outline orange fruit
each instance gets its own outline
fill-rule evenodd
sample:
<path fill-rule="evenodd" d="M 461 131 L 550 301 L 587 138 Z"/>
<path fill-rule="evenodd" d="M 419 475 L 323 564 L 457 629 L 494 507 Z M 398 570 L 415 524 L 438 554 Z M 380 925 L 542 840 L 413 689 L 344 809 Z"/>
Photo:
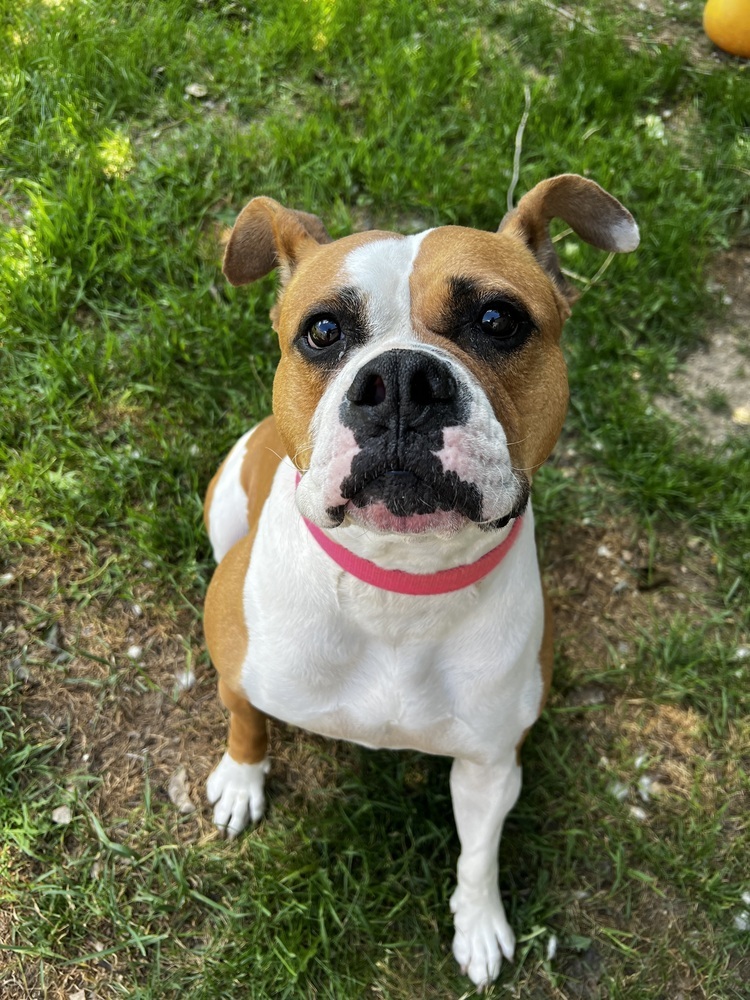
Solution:
<path fill-rule="evenodd" d="M 705 33 L 718 47 L 733 55 L 750 59 L 750 0 L 708 0 L 704 9 L 703 22 Z"/>

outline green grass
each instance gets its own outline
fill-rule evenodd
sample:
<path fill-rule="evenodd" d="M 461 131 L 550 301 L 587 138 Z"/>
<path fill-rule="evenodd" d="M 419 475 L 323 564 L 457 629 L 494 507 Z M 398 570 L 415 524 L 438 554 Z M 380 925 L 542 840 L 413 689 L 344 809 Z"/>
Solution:
<path fill-rule="evenodd" d="M 559 647 L 555 698 L 525 747 L 525 788 L 502 843 L 501 885 L 520 948 L 493 995 L 509 987 L 533 997 L 741 997 L 750 978 L 749 935 L 734 926 L 750 868 L 747 663 L 733 657 L 750 632 L 750 437 L 740 429 L 714 448 L 674 424 L 653 402 L 722 309 L 707 284 L 718 253 L 749 239 L 750 79 L 745 63 L 713 57 L 695 29 L 703 4 L 666 4 L 666 17 L 598 0 L 576 6 L 576 23 L 543 3 L 248 2 L 21 0 L 0 10 L 0 554 L 11 572 L 26 559 L 57 567 L 49 596 L 88 623 L 142 594 L 183 635 L 207 678 L 197 616 L 212 566 L 200 519 L 201 495 L 222 454 L 246 427 L 268 411 L 277 350 L 267 317 L 274 282 L 234 291 L 220 277 L 217 235 L 250 196 L 262 193 L 321 215 L 335 237 L 359 225 L 415 228 L 449 222 L 494 229 L 503 215 L 525 83 L 532 93 L 517 196 L 547 175 L 568 170 L 590 174 L 635 213 L 644 239 L 638 253 L 618 259 L 577 305 L 565 333 L 573 396 L 565 443 L 578 453 L 571 478 L 554 462 L 537 477 L 535 503 L 544 552 L 584 521 L 603 531 L 614 517 L 648 540 L 657 563 L 666 545 L 678 567 L 690 538 L 699 538 L 711 581 L 688 608 L 672 601 L 625 629 L 632 651 L 587 654 L 574 635 Z M 13 949 L 0 964 L 9 996 L 57 996 L 63 984 L 86 985 L 103 997 L 446 997 L 468 991 L 450 956 L 449 899 L 457 850 L 443 760 L 340 749 L 326 790 L 306 798 L 282 783 L 267 822 L 234 845 L 195 837 L 146 780 L 142 799 L 123 816 L 100 818 L 99 777 L 82 769 L 72 731 L 35 717 L 24 685 L 13 682 L 0 709 L 0 943 Z M 640 822 L 608 790 L 612 780 L 633 782 L 635 756 L 648 737 L 642 704 L 678 710 L 697 727 L 686 787 Z M 52 664 L 41 637 L 58 613 L 38 606 L 27 642 L 9 630 L 38 592 L 15 580 L 0 588 L 0 640 L 21 663 L 67 684 L 66 661 Z M 75 646 L 91 654 L 101 712 L 154 680 L 115 666 L 80 633 Z M 558 245 L 564 267 L 593 276 L 603 255 L 567 236 Z M 565 693 L 592 681 L 620 707 L 571 710 Z M 74 822 L 62 829 L 48 818 L 60 802 L 74 803 Z M 184 96 L 191 82 L 208 88 L 203 100 Z M 656 41 L 654 26 L 670 30 L 674 44 Z M 545 957 L 551 933 L 560 941 L 556 959 Z"/>

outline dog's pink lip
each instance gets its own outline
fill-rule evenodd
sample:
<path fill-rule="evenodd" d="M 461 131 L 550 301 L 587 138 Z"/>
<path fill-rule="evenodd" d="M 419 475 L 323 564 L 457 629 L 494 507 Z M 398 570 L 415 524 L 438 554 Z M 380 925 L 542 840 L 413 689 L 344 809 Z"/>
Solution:
<path fill-rule="evenodd" d="M 364 507 L 356 507 L 349 501 L 345 507 L 345 513 L 351 520 L 365 528 L 382 533 L 413 534 L 435 533 L 446 534 L 454 534 L 466 523 L 467 518 L 458 511 L 437 511 L 425 514 L 417 514 L 406 516 L 398 516 L 391 513 L 383 503 L 370 504 Z"/>

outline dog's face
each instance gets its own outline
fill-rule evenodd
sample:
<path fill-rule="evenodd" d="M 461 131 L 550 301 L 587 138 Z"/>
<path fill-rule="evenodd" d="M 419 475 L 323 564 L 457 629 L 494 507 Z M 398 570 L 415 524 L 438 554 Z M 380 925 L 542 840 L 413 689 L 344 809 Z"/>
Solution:
<path fill-rule="evenodd" d="M 286 210 L 269 199 L 255 199 L 242 211 L 226 249 L 224 269 L 232 283 L 245 283 L 281 264 L 283 288 L 272 314 L 283 352 L 274 383 L 274 408 L 278 429 L 290 457 L 304 474 L 297 491 L 297 506 L 309 520 L 328 529 L 350 519 L 378 532 L 453 533 L 471 522 L 491 530 L 524 512 L 532 474 L 548 456 L 562 428 L 568 397 L 566 372 L 559 339 L 572 296 L 559 271 L 547 228 L 551 215 L 561 215 L 587 240 L 612 251 L 636 247 L 638 230 L 626 209 L 592 182 L 568 174 L 537 186 L 494 233 L 444 226 L 412 237 L 374 231 L 331 242 L 317 218 Z"/>
<path fill-rule="evenodd" d="M 351 237 L 324 246 L 300 263 L 287 286 L 279 306 L 278 325 L 282 354 L 274 389 L 274 409 L 282 438 L 301 469 L 307 469 L 298 489 L 298 506 L 311 521 L 330 528 L 348 517 L 375 529 L 400 532 L 451 531 L 469 520 L 488 526 L 499 525 L 523 511 L 529 494 L 529 474 L 546 459 L 562 427 L 567 401 L 567 385 L 560 347 L 561 309 L 553 287 L 524 245 L 510 237 L 448 226 L 408 238 L 380 232 Z"/>

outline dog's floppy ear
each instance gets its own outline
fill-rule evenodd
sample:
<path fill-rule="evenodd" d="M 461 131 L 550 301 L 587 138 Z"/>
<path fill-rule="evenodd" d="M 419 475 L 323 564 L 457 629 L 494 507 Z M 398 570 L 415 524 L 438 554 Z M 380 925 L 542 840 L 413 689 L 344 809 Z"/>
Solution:
<path fill-rule="evenodd" d="M 245 206 L 236 220 L 224 253 L 223 272 L 232 285 L 242 285 L 259 279 L 279 265 L 282 269 L 282 278 L 286 281 L 304 252 L 319 244 L 331 242 L 331 238 L 319 218 L 311 214 L 285 208 L 273 199 L 266 197 L 256 197 Z"/>
<path fill-rule="evenodd" d="M 498 231 L 517 236 L 523 240 L 569 302 L 575 301 L 578 292 L 564 279 L 549 233 L 549 224 L 552 218 L 561 218 L 585 241 L 600 249 L 611 252 L 629 252 L 636 249 L 640 239 L 638 227 L 629 211 L 616 199 L 593 181 L 574 174 L 564 174 L 542 181 L 522 197 L 516 209 L 510 211 L 502 221 Z"/>

